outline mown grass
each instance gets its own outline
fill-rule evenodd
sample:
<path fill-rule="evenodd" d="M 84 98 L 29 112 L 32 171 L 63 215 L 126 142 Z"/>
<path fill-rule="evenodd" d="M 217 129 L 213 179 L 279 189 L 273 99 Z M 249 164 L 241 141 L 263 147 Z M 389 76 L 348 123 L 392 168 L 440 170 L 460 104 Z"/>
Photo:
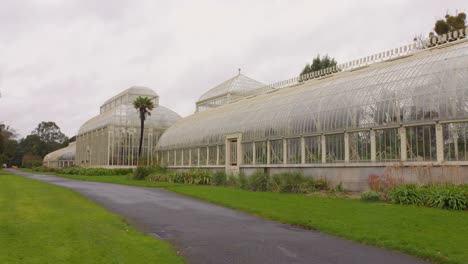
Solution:
<path fill-rule="evenodd" d="M 400 251 L 440 263 L 468 263 L 468 211 L 454 211 L 422 207 L 397 205 L 380 202 L 367 202 L 359 200 L 327 197 L 308 196 L 300 194 L 283 194 L 267 192 L 254 192 L 232 188 L 208 186 L 189 185 L 130 180 L 124 176 L 81 176 L 59 175 L 59 176 L 73 179 L 149 187 L 161 187 L 185 195 L 201 199 L 221 205 L 253 214 L 269 219 L 313 229 L 363 243 Z"/>
<path fill-rule="evenodd" d="M 69 190 L 34 180 L 12 175 L 0 169 L 0 263 L 125 263 L 184 263 L 167 242 L 157 240 L 136 230 L 125 223 L 123 219 L 109 212 L 82 196 Z"/>

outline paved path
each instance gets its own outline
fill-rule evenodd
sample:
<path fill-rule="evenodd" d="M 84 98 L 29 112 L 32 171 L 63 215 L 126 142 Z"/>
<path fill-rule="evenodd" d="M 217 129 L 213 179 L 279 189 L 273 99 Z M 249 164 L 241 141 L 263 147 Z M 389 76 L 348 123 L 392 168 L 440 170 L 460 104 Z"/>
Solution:
<path fill-rule="evenodd" d="M 132 225 L 158 238 L 170 241 L 175 246 L 179 253 L 187 258 L 188 263 L 212 264 L 231 263 L 254 264 L 269 263 L 321 263 L 356 263 L 363 264 L 370 263 L 374 264 L 393 263 L 401 264 L 412 263 L 427 263 L 418 259 L 402 254 L 378 248 L 362 245 L 341 239 L 315 231 L 307 230 L 258 218 L 254 216 L 156 188 L 136 187 L 104 183 L 80 181 L 45 175 L 39 175 L 10 170 L 14 173 L 71 189 L 78 192 L 114 212 L 124 217 Z"/>

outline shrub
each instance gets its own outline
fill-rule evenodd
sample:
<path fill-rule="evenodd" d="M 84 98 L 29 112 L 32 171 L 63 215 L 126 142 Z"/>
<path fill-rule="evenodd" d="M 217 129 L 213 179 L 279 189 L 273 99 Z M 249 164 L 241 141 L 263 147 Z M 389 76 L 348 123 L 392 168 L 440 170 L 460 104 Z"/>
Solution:
<path fill-rule="evenodd" d="M 123 175 L 133 174 L 133 169 L 130 168 L 126 169 L 120 169 L 98 168 L 93 168 L 71 167 L 64 167 L 66 168 L 55 169 L 54 173 L 55 172 L 62 174 L 76 175 L 97 176 L 102 176 Z"/>
<path fill-rule="evenodd" d="M 152 168 L 148 166 L 137 166 L 137 167 L 133 172 L 132 179 L 137 180 L 143 180 L 148 176 L 149 176 L 152 171 Z"/>
<path fill-rule="evenodd" d="M 344 192 L 344 189 L 342 185 L 342 182 L 341 182 L 333 188 L 333 191 L 336 192 L 340 192 L 340 193 Z"/>
<path fill-rule="evenodd" d="M 269 188 L 269 178 L 268 174 L 258 171 L 256 172 L 250 176 L 248 186 L 249 184 L 249 189 L 253 191 L 267 191 Z"/>
<path fill-rule="evenodd" d="M 366 201 L 370 201 L 372 202 L 381 200 L 380 199 L 380 194 L 378 192 L 374 191 L 370 190 L 372 191 L 368 191 L 361 193 L 361 200 Z"/>
<path fill-rule="evenodd" d="M 249 185 L 248 187 L 248 181 L 246 177 L 243 173 L 239 173 L 238 178 L 238 186 L 242 189 L 248 189 Z"/>
<path fill-rule="evenodd" d="M 234 175 L 233 176 L 232 174 L 228 176 L 227 181 L 227 185 L 233 187 L 239 187 L 240 185 L 239 178 Z"/>
<path fill-rule="evenodd" d="M 212 185 L 219 186 L 223 186 L 227 184 L 227 176 L 225 172 L 223 171 L 216 171 L 212 176 Z"/>
<path fill-rule="evenodd" d="M 397 186 L 390 190 L 389 194 L 388 195 L 392 202 L 397 204 L 416 205 L 423 205 L 424 203 L 424 195 L 423 197 L 424 192 L 414 184 L 409 184 L 407 185 L 401 185 Z"/>
<path fill-rule="evenodd" d="M 290 193 L 306 193 L 315 191 L 316 187 L 316 182 L 311 178 L 304 177 L 300 172 L 293 172 L 291 173 L 286 173 L 276 174 L 271 177 L 270 183 L 270 188 L 273 192 Z"/>
<path fill-rule="evenodd" d="M 328 190 L 329 186 L 328 187 L 328 182 L 324 179 L 319 179 L 315 181 L 315 189 L 320 190 Z"/>
<path fill-rule="evenodd" d="M 467 208 L 468 204 L 468 193 L 465 187 L 461 186 L 449 185 L 444 185 L 440 186 L 433 186 L 428 188 L 426 196 L 427 199 L 426 202 L 427 205 L 432 207 L 444 209 L 463 210 Z"/>

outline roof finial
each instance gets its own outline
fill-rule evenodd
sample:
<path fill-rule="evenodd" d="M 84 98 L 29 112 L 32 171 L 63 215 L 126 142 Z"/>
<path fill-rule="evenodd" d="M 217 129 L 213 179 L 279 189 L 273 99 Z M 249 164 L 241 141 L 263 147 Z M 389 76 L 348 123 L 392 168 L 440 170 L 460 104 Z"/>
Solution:
<path fill-rule="evenodd" d="M 241 73 L 241 68 L 238 68 L 238 75 L 242 74 Z"/>

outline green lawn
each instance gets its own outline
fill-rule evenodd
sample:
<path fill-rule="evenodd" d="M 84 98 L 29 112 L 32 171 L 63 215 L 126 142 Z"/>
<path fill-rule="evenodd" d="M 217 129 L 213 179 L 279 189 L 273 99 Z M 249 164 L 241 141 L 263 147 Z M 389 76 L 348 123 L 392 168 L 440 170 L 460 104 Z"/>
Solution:
<path fill-rule="evenodd" d="M 128 225 L 123 219 L 109 212 L 82 196 L 70 190 L 34 180 L 12 175 L 0 169 L 0 263 L 127 263 L 184 263 L 183 259 L 179 257 L 167 242 L 157 240 L 136 230 Z"/>

